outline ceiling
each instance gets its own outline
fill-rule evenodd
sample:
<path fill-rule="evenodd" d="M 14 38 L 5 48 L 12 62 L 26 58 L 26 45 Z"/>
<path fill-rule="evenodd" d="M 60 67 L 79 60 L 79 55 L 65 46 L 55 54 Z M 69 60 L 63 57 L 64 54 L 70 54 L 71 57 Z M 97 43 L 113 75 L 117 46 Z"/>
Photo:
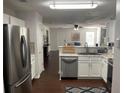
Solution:
<path fill-rule="evenodd" d="M 22 2 L 19 1 L 26 1 L 24 0 L 4 0 L 4 4 L 5 6 L 9 6 L 10 7 L 16 11 L 30 11 L 35 10 L 39 12 L 43 17 L 43 19 L 44 23 L 49 24 L 55 25 L 76 24 L 80 24 L 82 25 L 87 24 L 91 25 L 89 24 L 99 24 L 104 25 L 105 22 L 109 19 L 111 19 L 115 17 L 116 9 L 116 0 L 93 0 L 93 1 L 98 3 L 99 4 L 97 8 L 95 9 L 89 9 L 81 10 L 83 9 L 77 10 L 51 10 L 49 7 L 49 3 L 53 1 L 53 0 L 25 0 L 27 1 L 26 3 Z M 92 0 L 54 0 L 56 2 L 75 2 L 73 1 L 80 2 L 84 2 L 89 1 L 89 2 Z"/>

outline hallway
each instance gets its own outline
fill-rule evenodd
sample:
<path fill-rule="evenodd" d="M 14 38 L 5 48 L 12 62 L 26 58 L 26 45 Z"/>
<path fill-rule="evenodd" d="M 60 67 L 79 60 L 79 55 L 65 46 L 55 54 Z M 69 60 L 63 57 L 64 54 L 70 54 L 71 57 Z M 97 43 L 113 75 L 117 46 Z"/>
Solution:
<path fill-rule="evenodd" d="M 105 86 L 105 84 L 103 80 L 88 80 L 86 79 L 82 80 L 84 79 L 80 80 L 61 80 L 60 82 L 59 77 L 58 71 L 59 67 L 59 59 L 58 52 L 50 52 L 49 56 L 48 61 L 44 61 L 46 62 L 45 65 L 45 70 L 41 75 L 40 79 L 34 80 L 33 79 L 32 85 L 33 83 L 32 88 L 32 93 L 65 93 L 65 87 L 68 86 L 74 86 L 85 87 L 89 86 L 90 87 L 96 87 Z"/>

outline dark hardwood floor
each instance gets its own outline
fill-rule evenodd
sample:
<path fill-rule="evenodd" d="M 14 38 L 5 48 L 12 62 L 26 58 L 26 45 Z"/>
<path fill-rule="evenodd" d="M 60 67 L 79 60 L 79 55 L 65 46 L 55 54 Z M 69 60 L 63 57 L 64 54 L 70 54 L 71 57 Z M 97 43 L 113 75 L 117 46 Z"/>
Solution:
<path fill-rule="evenodd" d="M 41 75 L 40 79 L 34 80 L 32 82 L 32 93 L 65 93 L 65 87 L 68 86 L 72 86 L 87 87 L 87 86 L 92 87 L 96 87 L 105 86 L 105 85 L 104 81 L 99 79 L 97 80 L 93 79 L 93 80 L 88 79 L 90 80 L 82 79 L 84 80 L 61 80 L 60 82 L 59 77 L 58 71 L 59 67 L 59 59 L 58 52 L 51 52 L 49 56 L 48 60 L 44 61 L 46 62 L 45 65 L 45 70 Z"/>

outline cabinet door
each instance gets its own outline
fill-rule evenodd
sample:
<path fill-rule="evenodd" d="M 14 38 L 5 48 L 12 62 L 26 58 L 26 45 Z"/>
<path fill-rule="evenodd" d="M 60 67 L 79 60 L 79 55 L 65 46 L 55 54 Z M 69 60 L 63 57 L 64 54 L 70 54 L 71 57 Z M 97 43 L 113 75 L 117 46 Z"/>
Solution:
<path fill-rule="evenodd" d="M 78 62 L 78 77 L 88 77 L 89 75 L 89 62 Z"/>
<path fill-rule="evenodd" d="M 35 55 L 31 55 L 31 70 L 32 80 L 35 76 Z"/>
<path fill-rule="evenodd" d="M 3 24 L 9 24 L 10 22 L 9 15 L 5 14 L 3 14 Z"/>
<path fill-rule="evenodd" d="M 91 62 L 90 75 L 92 77 L 100 77 L 101 75 L 101 69 L 102 65 L 101 67 L 101 62 Z"/>
<path fill-rule="evenodd" d="M 10 16 L 10 22 L 11 24 L 20 26 L 25 27 L 25 22 L 22 20 L 12 16 Z"/>
<path fill-rule="evenodd" d="M 102 77 L 105 82 L 107 82 L 107 75 L 108 65 L 105 60 L 104 62 L 103 60 L 103 64 L 101 65 L 103 65 L 102 70 Z"/>
<path fill-rule="evenodd" d="M 35 62 L 31 63 L 31 70 L 32 80 L 35 76 Z"/>
<path fill-rule="evenodd" d="M 38 59 L 39 69 L 40 73 L 44 70 L 43 59 L 43 51 L 39 51 L 38 54 Z"/>

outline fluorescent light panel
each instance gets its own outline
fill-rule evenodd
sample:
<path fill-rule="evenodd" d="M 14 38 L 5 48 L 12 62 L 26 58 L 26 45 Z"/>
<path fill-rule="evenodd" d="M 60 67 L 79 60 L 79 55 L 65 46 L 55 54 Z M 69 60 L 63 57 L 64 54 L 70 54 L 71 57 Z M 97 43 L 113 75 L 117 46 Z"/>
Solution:
<path fill-rule="evenodd" d="M 97 7 L 98 5 L 95 3 L 91 4 L 93 3 L 84 3 L 80 4 L 51 4 L 49 5 L 51 9 L 93 9 Z"/>

